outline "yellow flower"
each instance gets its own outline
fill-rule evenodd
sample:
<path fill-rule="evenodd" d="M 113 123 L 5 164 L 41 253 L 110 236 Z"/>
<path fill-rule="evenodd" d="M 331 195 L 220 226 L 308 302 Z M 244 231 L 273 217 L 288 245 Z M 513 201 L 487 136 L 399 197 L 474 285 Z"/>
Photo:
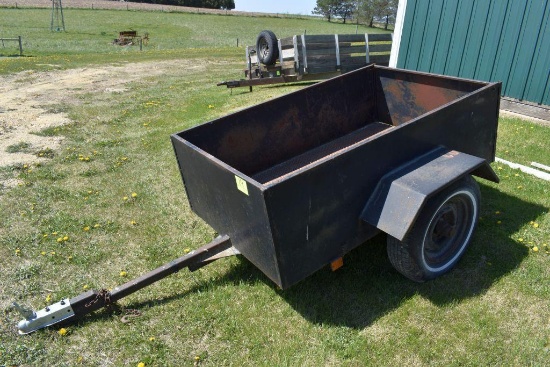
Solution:
<path fill-rule="evenodd" d="M 82 229 L 85 231 L 89 231 L 90 229 L 90 227 L 88 226 L 86 226 Z"/>
<path fill-rule="evenodd" d="M 95 223 L 94 228 L 96 228 L 100 227 L 100 224 L 96 224 Z"/>
<path fill-rule="evenodd" d="M 497 221 L 497 224 L 501 224 L 502 223 L 499 219 L 499 221 Z"/>
<path fill-rule="evenodd" d="M 531 225 L 535 228 L 538 228 L 539 226 L 539 224 L 538 223 L 534 223 Z"/>
<path fill-rule="evenodd" d="M 127 201 L 128 199 L 127 195 L 126 197 L 125 195 L 123 198 L 124 201 Z"/>
<path fill-rule="evenodd" d="M 67 334 L 68 333 L 67 329 L 63 328 L 61 328 L 58 332 L 59 335 L 63 336 Z"/>
<path fill-rule="evenodd" d="M 194 359 L 196 361 L 200 361 L 200 356 L 195 356 Z"/>
<path fill-rule="evenodd" d="M 43 250 L 41 253 L 42 256 L 45 256 L 46 254 L 45 250 L 44 252 Z"/>
<path fill-rule="evenodd" d="M 525 240 L 523 238 L 519 238 L 518 240 L 519 242 L 523 242 Z"/>
<path fill-rule="evenodd" d="M 21 251 L 18 247 L 15 251 L 16 256 L 20 256 L 21 255 Z"/>
<path fill-rule="evenodd" d="M 209 104 L 208 107 L 209 109 L 214 108 L 214 105 Z"/>
<path fill-rule="evenodd" d="M 495 214 L 498 215 L 500 214 L 500 211 L 495 211 Z"/>
<path fill-rule="evenodd" d="M 120 272 L 120 276 L 122 277 L 126 277 L 127 276 L 127 272 L 123 270 L 123 271 Z"/>
<path fill-rule="evenodd" d="M 47 295 L 45 300 L 47 301 L 45 302 L 49 302 L 47 303 L 51 302 L 52 299 L 51 294 L 49 294 Z"/>
<path fill-rule="evenodd" d="M 149 341 L 155 341 L 155 337 L 153 336 L 149 338 Z"/>
<path fill-rule="evenodd" d="M 137 193 L 134 192 L 131 194 L 132 198 L 136 198 L 137 197 Z"/>
<path fill-rule="evenodd" d="M 60 243 L 64 240 L 62 239 L 64 238 L 61 237 L 57 238 L 56 242 L 57 241 L 59 243 Z"/>
<path fill-rule="evenodd" d="M 145 367 L 145 363 L 143 362 L 139 362 L 137 366 L 138 367 Z"/>
<path fill-rule="evenodd" d="M 184 251 L 185 253 L 189 253 L 190 251 L 190 249 L 189 248 L 185 248 Z"/>
<path fill-rule="evenodd" d="M 533 252 L 538 252 L 539 250 L 540 249 L 536 246 L 535 246 L 532 248 Z"/>
<path fill-rule="evenodd" d="M 133 221 L 130 221 L 130 224 L 134 226 L 138 224 L 137 223 L 135 220 L 131 220 Z"/>
<path fill-rule="evenodd" d="M 63 241 L 68 241 L 69 239 L 69 237 L 68 236 L 64 236 L 63 239 Z"/>

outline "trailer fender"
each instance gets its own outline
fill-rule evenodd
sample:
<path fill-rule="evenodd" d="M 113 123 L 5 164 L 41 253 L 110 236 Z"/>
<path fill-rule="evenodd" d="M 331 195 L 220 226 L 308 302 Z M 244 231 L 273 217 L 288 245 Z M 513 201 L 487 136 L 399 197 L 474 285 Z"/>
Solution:
<path fill-rule="evenodd" d="M 361 219 L 401 241 L 409 231 L 423 207 L 429 198 L 465 175 L 472 174 L 495 182 L 499 181 L 498 177 L 485 159 L 441 147 L 439 147 L 401 166 L 382 177 L 361 213 Z"/>

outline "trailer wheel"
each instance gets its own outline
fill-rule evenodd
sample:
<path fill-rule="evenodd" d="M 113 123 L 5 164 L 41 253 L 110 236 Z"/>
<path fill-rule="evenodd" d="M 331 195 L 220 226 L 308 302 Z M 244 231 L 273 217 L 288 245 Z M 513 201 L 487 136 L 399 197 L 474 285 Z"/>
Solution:
<path fill-rule="evenodd" d="M 480 190 L 477 184 L 471 176 L 467 175 L 430 199 L 419 214 L 415 223 L 402 242 L 388 234 L 387 245 L 387 250 L 389 258 L 392 264 L 400 273 L 414 281 L 421 282 L 435 278 L 449 271 L 460 259 L 470 242 L 479 217 Z"/>
<path fill-rule="evenodd" d="M 275 64 L 279 56 L 278 42 L 277 38 L 273 32 L 269 30 L 265 30 L 260 32 L 257 38 L 256 45 L 257 54 L 259 61 L 265 65 L 271 65 Z"/>

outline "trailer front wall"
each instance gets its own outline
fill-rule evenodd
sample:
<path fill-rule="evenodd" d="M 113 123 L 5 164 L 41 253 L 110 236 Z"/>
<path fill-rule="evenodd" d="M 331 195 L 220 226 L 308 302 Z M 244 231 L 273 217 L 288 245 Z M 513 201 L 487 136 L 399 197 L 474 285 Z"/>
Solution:
<path fill-rule="evenodd" d="M 345 75 L 332 81 L 329 88 L 321 88 L 314 86 L 306 88 L 298 92 L 286 95 L 250 108 L 237 112 L 184 132 L 182 136 L 193 144 L 250 177 L 257 173 L 353 131 L 370 123 L 376 121 L 376 99 L 374 95 L 373 74 L 375 70 L 371 67 L 352 77 Z"/>

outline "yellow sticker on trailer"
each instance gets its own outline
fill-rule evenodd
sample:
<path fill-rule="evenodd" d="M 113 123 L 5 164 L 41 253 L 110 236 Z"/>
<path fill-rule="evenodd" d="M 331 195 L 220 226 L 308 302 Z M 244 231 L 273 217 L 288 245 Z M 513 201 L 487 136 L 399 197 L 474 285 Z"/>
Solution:
<path fill-rule="evenodd" d="M 242 192 L 247 195 L 249 195 L 247 186 L 247 182 L 243 179 L 237 176 L 235 176 L 236 183 L 238 190 Z"/>

